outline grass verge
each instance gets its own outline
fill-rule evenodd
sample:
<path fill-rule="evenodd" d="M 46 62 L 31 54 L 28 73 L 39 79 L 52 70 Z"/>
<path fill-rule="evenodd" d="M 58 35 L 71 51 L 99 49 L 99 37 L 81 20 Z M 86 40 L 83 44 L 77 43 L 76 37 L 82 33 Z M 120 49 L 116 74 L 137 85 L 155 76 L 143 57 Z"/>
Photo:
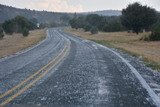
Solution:
<path fill-rule="evenodd" d="M 46 35 L 46 31 L 44 29 L 42 30 L 38 30 L 30 31 L 30 32 L 29 36 L 25 37 L 22 36 L 22 34 L 4 35 L 6 36 L 1 40 L 0 41 L 0 58 L 10 55 L 25 49 L 34 45 L 38 43 L 44 39 L 45 39 Z"/>
<path fill-rule="evenodd" d="M 158 42 L 150 42 L 139 40 L 142 38 L 150 34 L 150 32 L 146 33 L 140 33 L 139 35 L 133 34 L 135 33 L 119 32 L 110 32 L 112 33 L 101 32 L 97 33 L 99 34 L 91 35 L 90 32 L 85 32 L 82 30 L 77 30 L 69 28 L 68 27 L 65 31 L 73 34 L 78 36 L 79 37 L 93 41 L 106 46 L 119 49 L 128 53 L 133 56 L 140 57 L 141 57 L 144 62 L 145 62 L 146 66 L 150 67 L 155 70 L 160 70 L 160 50 L 159 45 L 160 47 L 160 41 Z"/>

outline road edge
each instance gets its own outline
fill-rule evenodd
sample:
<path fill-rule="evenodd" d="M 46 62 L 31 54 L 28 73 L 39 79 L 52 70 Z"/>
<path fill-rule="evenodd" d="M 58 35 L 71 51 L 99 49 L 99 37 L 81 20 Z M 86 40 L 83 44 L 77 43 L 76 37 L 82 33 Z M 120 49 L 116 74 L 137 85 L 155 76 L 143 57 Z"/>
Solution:
<path fill-rule="evenodd" d="M 137 70 L 135 67 L 134 67 L 124 58 L 117 52 L 116 52 L 108 47 L 101 44 L 99 44 L 93 41 L 85 39 L 75 36 L 74 35 L 74 34 L 67 32 L 64 31 L 64 32 L 74 36 L 75 37 L 82 40 L 86 40 L 91 42 L 105 49 L 106 49 L 114 54 L 118 57 L 129 67 L 132 72 L 136 77 L 139 81 L 144 89 L 148 92 L 148 94 L 151 98 L 153 102 L 153 104 L 157 106 L 158 107 L 160 107 L 160 98 L 152 89 L 146 81 Z"/>
<path fill-rule="evenodd" d="M 17 56 L 27 52 L 35 48 L 43 43 L 47 40 L 49 36 L 48 29 L 46 29 L 45 33 L 46 31 L 46 37 L 42 40 L 41 40 L 35 44 L 31 46 L 21 50 L 15 53 L 9 55 L 3 56 L 5 57 L 0 58 L 0 62 L 2 62 L 9 59 Z"/>
<path fill-rule="evenodd" d="M 96 44 L 101 47 L 108 50 L 109 51 L 113 53 L 118 57 L 129 67 L 132 72 L 136 77 L 139 81 L 143 87 L 144 88 L 145 88 L 149 95 L 152 99 L 154 104 L 158 107 L 160 107 L 160 98 L 159 97 L 152 89 L 148 84 L 146 81 L 136 69 L 135 67 L 134 67 L 124 58 L 117 52 L 116 52 L 113 50 L 107 47 L 100 44 L 96 43 L 92 41 L 95 45 Z"/>

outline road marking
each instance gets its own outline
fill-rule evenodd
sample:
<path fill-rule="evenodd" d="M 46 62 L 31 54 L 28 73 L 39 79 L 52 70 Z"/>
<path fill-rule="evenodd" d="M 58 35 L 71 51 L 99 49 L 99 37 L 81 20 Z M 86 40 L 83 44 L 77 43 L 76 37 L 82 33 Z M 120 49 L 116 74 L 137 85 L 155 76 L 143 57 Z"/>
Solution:
<path fill-rule="evenodd" d="M 54 67 L 67 55 L 67 53 L 70 49 L 70 42 L 68 41 L 67 45 L 65 47 L 57 57 L 46 65 L 39 70 L 34 74 L 30 76 L 30 77 L 23 81 L 19 84 L 8 91 L 0 96 L 0 98 L 2 98 L 13 92 L 17 89 L 19 88 L 27 82 L 39 74 L 41 75 L 39 76 L 30 82 L 29 84 L 25 85 L 26 86 L 21 88 L 23 89 L 21 89 L 15 94 L 10 97 L 8 97 L 5 101 L 0 104 L 2 106 L 6 105 L 7 104 L 14 99 L 23 93 L 31 87 L 39 80 L 45 76 L 52 68 L 53 70 L 53 66 Z M 41 73 L 43 74 L 40 74 L 41 72 L 42 71 L 48 67 L 49 67 L 51 68 L 49 68 L 44 72 Z M 54 64 L 51 66 L 52 62 Z"/>
<path fill-rule="evenodd" d="M 147 83 L 145 80 L 133 66 L 125 59 L 118 53 L 109 48 L 99 44 L 95 43 L 95 44 L 99 45 L 99 46 L 104 48 L 115 54 L 117 56 L 125 63 L 126 63 L 126 64 L 137 78 L 140 82 L 143 87 L 144 88 L 145 88 L 152 99 L 154 103 L 157 107 L 160 107 L 160 97 L 157 95 L 156 94 Z"/>
<path fill-rule="evenodd" d="M 11 89 L 4 93 L 0 95 L 0 99 L 1 99 L 11 93 L 15 90 L 17 89 L 26 83 L 39 74 L 46 68 L 52 64 L 55 60 L 56 58 L 50 62 L 46 65 L 42 67 L 42 68 L 32 75 L 30 76 L 26 79 L 21 82 L 17 85 L 15 86 Z M 57 55 L 57 57 L 58 57 L 58 56 Z"/>
<path fill-rule="evenodd" d="M 40 72 L 52 63 L 52 61 L 46 65 L 39 70 L 37 72 L 30 76 L 26 79 L 11 89 L 4 93 L 5 94 L 0 95 L 0 99 L 6 96 L 11 93 L 15 90 L 17 89 L 30 80 L 40 73 L 42 73 Z"/>

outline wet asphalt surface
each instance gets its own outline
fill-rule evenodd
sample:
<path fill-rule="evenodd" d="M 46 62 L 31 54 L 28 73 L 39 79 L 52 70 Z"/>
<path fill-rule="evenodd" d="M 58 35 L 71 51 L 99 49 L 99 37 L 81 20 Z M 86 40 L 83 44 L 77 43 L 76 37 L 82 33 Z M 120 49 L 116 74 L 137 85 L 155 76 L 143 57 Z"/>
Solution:
<path fill-rule="evenodd" d="M 73 36 L 60 30 L 56 29 L 49 29 L 49 36 L 46 41 L 41 44 L 35 48 L 25 53 L 12 58 L 10 58 L 0 62 L 0 78 L 1 82 L 0 87 L 0 92 L 2 93 L 6 91 L 24 79 L 28 76 L 32 74 L 46 64 L 62 50 L 65 43 L 67 37 L 71 42 L 70 51 L 67 57 L 57 67 L 53 69 L 51 73 L 44 78 L 30 89 L 12 101 L 8 106 L 27 107 L 35 106 L 50 107 L 68 106 L 67 107 L 81 106 L 108 107 L 155 107 L 150 97 L 147 92 L 142 86 L 136 77 L 125 63 L 121 61 L 121 59 L 111 52 L 90 41 L 80 39 Z"/>

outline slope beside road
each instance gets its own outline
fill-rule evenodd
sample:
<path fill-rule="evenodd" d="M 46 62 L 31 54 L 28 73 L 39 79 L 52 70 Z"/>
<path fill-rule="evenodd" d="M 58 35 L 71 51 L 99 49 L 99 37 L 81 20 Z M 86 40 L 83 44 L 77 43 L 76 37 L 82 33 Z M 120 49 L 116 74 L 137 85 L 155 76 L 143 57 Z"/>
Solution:
<path fill-rule="evenodd" d="M 64 32 L 60 29 L 49 29 L 48 35 L 48 39 L 42 44 L 31 50 L 18 56 L 8 59 L 4 61 L 0 62 L 0 73 L 1 82 L 0 91 L 2 95 L 24 80 L 29 76 L 34 75 L 35 71 L 38 71 L 39 69 L 44 67 L 42 71 L 42 74 L 47 71 L 47 73 L 39 79 L 32 85 L 24 91 L 18 91 L 22 89 L 17 90 L 19 94 L 15 97 L 11 97 L 15 95 L 15 93 L 13 93 L 0 99 L 1 103 L 7 106 L 23 106 L 27 107 L 34 106 L 46 106 L 44 107 L 53 106 L 96 106 L 119 107 L 153 107 L 160 106 L 159 101 L 158 91 L 155 92 L 151 86 L 147 84 L 149 83 L 140 74 L 138 69 L 130 64 L 130 62 L 124 58 L 118 53 L 108 48 L 90 41 L 81 39 Z M 52 62 L 55 58 L 62 59 L 54 63 L 48 64 L 48 63 Z M 26 82 L 23 87 L 28 86 L 28 83 Z M 47 68 L 43 66 L 49 65 Z M 33 79 L 40 77 L 39 75 Z M 156 90 L 160 89 L 157 86 Z M 56 66 L 53 65 L 57 62 Z M 57 58 L 60 54 L 60 58 Z"/>

